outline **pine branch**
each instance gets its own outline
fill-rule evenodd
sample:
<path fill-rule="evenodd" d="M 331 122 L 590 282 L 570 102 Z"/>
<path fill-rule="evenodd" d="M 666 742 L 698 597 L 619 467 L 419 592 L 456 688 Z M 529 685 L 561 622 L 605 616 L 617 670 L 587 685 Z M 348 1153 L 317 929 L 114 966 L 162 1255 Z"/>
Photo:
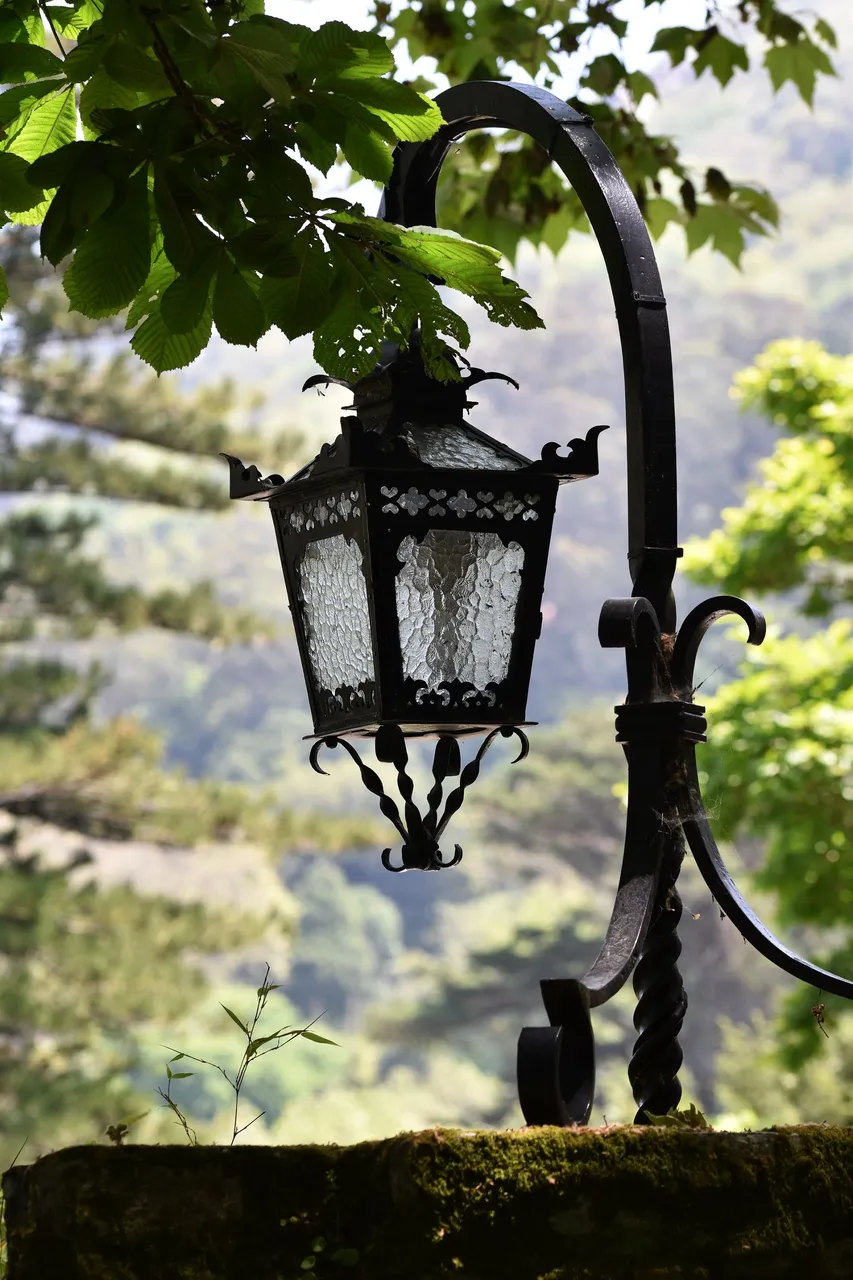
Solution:
<path fill-rule="evenodd" d="M 94 431 L 118 439 L 150 444 L 170 451 L 214 458 L 221 452 L 240 452 L 269 459 L 273 468 L 284 468 L 303 445 L 301 432 L 293 429 L 280 432 L 271 438 L 263 432 L 232 428 L 230 422 L 238 407 L 232 382 L 224 380 L 189 394 L 180 389 L 176 379 L 160 378 L 134 365 L 126 353 L 119 353 L 99 365 L 71 351 L 58 358 L 48 360 L 8 359 L 0 367 L 8 375 L 10 389 L 18 393 L 21 412 L 40 419 L 75 428 Z M 258 403 L 241 406 L 243 413 L 257 413 Z"/>
<path fill-rule="evenodd" d="M 229 496 L 224 481 L 220 478 L 206 478 L 198 474 L 198 468 L 184 470 L 161 465 L 149 470 L 105 455 L 85 439 L 67 441 L 55 436 L 23 448 L 12 446 L 0 461 L 0 492 L 12 493 L 52 491 L 131 502 L 151 503 L 175 508 L 197 510 L 225 510 Z"/>
<path fill-rule="evenodd" d="M 150 625 L 225 643 L 242 643 L 274 634 L 273 624 L 247 611 L 231 609 L 221 604 L 210 582 L 200 582 L 183 591 L 171 588 L 147 594 L 132 586 L 120 586 L 109 580 L 99 562 L 82 554 L 84 538 L 96 522 L 72 514 L 59 519 L 49 519 L 37 510 L 20 511 L 0 522 L 0 636 L 6 627 L 23 633 L 23 637 L 37 633 L 52 638 L 87 638 L 108 627 L 123 633 Z"/>
<path fill-rule="evenodd" d="M 337 851 L 376 841 L 380 836 L 372 822 L 298 813 L 283 805 L 271 790 L 260 792 L 235 784 L 188 778 L 181 769 L 164 770 L 161 738 L 126 718 L 96 728 L 82 721 L 61 735 L 36 727 L 25 733 L 0 733 L 0 808 L 15 816 L 32 818 L 97 838 L 146 840 L 179 848 L 211 841 L 251 841 L 278 853 L 282 847 Z"/>

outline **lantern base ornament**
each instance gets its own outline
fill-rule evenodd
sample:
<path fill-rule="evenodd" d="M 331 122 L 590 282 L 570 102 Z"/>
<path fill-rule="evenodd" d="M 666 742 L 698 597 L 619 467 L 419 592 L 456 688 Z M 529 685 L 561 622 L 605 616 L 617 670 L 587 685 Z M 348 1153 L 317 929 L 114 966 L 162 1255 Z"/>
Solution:
<path fill-rule="evenodd" d="M 380 776 L 363 762 L 357 751 L 346 739 L 334 735 L 320 738 L 311 749 L 310 762 L 316 772 L 326 774 L 317 761 L 321 749 L 343 747 L 358 767 L 365 788 L 379 798 L 380 811 L 396 828 L 403 840 L 399 864 L 392 863 L 392 850 L 386 847 L 381 856 L 383 867 L 395 873 L 410 870 L 434 871 L 458 865 L 463 855 L 461 847 L 456 843 L 452 856 L 445 858 L 438 844 L 450 819 L 461 807 L 466 791 L 478 778 L 482 761 L 495 739 L 516 736 L 521 744 L 521 750 L 513 763 L 523 760 L 528 752 L 528 739 L 517 726 L 501 726 L 488 733 L 472 761 L 462 767 L 458 741 L 455 736 L 440 734 L 435 748 L 432 765 L 433 784 L 427 796 L 427 812 L 423 815 L 413 800 L 414 784 L 407 771 L 409 760 L 405 735 L 399 725 L 384 725 L 375 733 L 374 741 L 376 758 L 379 762 L 392 764 L 397 772 L 397 786 L 403 805 L 403 816 L 394 800 L 386 793 Z M 459 777 L 459 783 L 448 795 L 441 813 L 444 784 L 450 777 Z"/>

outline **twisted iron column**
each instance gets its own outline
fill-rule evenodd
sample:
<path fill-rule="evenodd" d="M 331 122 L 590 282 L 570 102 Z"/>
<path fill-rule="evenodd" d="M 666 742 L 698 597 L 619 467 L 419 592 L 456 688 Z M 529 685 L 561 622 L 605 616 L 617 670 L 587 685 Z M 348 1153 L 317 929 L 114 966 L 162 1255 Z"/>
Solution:
<path fill-rule="evenodd" d="M 661 878 L 655 912 L 633 979 L 637 1002 L 633 1022 L 638 1034 L 628 1072 L 637 1108 L 635 1124 L 649 1124 L 648 1114 L 661 1115 L 678 1106 L 682 1092 L 678 1074 L 684 1058 L 678 1038 L 689 1003 L 677 962 L 683 948 L 677 932 L 683 906 L 675 884 L 684 854 L 684 841 L 680 828 L 667 837 Z"/>

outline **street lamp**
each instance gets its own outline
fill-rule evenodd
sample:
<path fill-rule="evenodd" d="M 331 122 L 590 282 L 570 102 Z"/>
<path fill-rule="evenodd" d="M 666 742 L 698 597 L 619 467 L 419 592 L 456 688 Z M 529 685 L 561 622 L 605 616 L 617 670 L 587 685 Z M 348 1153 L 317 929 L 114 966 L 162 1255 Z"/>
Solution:
<path fill-rule="evenodd" d="M 445 859 L 437 843 L 495 737 L 517 735 L 528 750 L 522 727 L 558 483 L 598 474 L 596 426 L 562 458 L 552 443 L 532 462 L 465 421 L 468 388 L 489 375 L 474 369 L 459 384 L 439 384 L 425 377 L 415 345 L 406 353 L 389 351 L 374 373 L 354 386 L 353 417 L 343 419 L 341 435 L 287 483 L 231 458 L 231 496 L 270 502 L 317 736 L 310 756 L 315 769 L 321 747 L 344 746 L 404 841 L 399 864 L 382 854 L 389 870 L 436 869 L 458 863 L 462 850 Z M 782 969 L 833 994 L 853 999 L 853 983 L 797 956 L 772 935 L 743 899 L 722 861 L 702 804 L 694 746 L 705 741 L 704 708 L 693 702 L 695 658 L 709 625 L 727 614 L 743 618 L 751 644 L 763 642 L 763 615 L 736 596 L 717 596 L 694 608 L 677 630 L 672 584 L 678 558 L 675 423 L 671 354 L 665 303 L 651 241 L 630 187 L 588 118 L 543 89 L 501 82 L 471 82 L 446 90 L 436 98 L 446 122 L 430 141 L 399 146 L 381 216 L 405 226 L 435 225 L 435 190 L 441 166 L 456 140 L 473 130 L 504 126 L 532 137 L 567 176 L 588 216 L 607 265 L 619 328 L 626 396 L 630 597 L 605 601 L 599 624 L 599 643 L 626 651 L 628 694 L 616 711 L 617 740 L 624 745 L 628 768 L 626 836 L 619 886 L 602 950 L 583 979 L 547 978 L 540 983 L 549 1027 L 523 1029 L 518 1044 L 518 1095 L 527 1124 L 586 1124 L 592 1108 L 595 1076 L 591 1011 L 615 995 L 634 972 L 637 1038 L 629 1070 L 640 1123 L 679 1104 L 680 1032 L 688 1003 L 678 968 L 681 905 L 676 883 L 687 842 L 718 906 L 753 946 Z M 437 737 L 427 814 L 415 807 L 407 767 L 406 737 Z M 348 739 L 372 736 L 377 757 L 396 767 L 403 815 Z M 462 769 L 458 739 L 486 734 L 474 759 Z M 444 781 L 459 778 L 439 817 Z"/>

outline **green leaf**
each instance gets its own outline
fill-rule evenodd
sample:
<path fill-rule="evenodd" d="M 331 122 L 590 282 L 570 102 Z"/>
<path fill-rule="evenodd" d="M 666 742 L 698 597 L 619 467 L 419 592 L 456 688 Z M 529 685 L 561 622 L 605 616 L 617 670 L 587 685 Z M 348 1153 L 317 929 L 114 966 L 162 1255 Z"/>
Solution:
<path fill-rule="evenodd" d="M 337 1043 L 330 1039 L 328 1039 L 308 1030 L 301 1030 L 298 1034 L 307 1039 L 313 1042 L 340 1047 Z"/>
<path fill-rule="evenodd" d="M 0 94 L 0 128 L 10 125 L 20 117 L 20 127 L 25 123 L 25 117 L 33 106 L 42 98 L 56 90 L 56 85 L 49 80 L 16 86 Z"/>
<path fill-rule="evenodd" d="M 212 253 L 209 258 L 194 272 L 188 275 L 180 275 L 167 287 L 160 300 L 160 310 L 164 325 L 174 333 L 187 333 L 197 328 L 209 306 L 212 281 L 217 259 Z"/>
<path fill-rule="evenodd" d="M 74 141 L 76 132 L 76 113 L 73 87 L 69 87 L 50 97 L 44 98 L 34 106 L 21 130 L 4 147 L 30 162 Z"/>
<path fill-rule="evenodd" d="M 360 1257 L 359 1250 L 352 1248 L 342 1248 L 337 1250 L 329 1256 L 329 1260 L 343 1266 L 352 1266 L 358 1263 Z"/>
<path fill-rule="evenodd" d="M 681 211 L 675 203 L 662 197 L 652 197 L 647 200 L 644 212 L 645 221 L 653 238 L 658 240 L 670 222 L 680 223 L 682 219 Z"/>
<path fill-rule="evenodd" d="M 71 80 L 82 83 L 103 69 L 105 58 L 111 42 L 99 25 L 81 33 L 77 45 L 66 55 L 63 65 L 64 74 Z"/>
<path fill-rule="evenodd" d="M 603 97 L 609 97 L 626 76 L 625 66 L 614 54 L 606 54 L 595 59 L 590 63 L 581 81 L 582 85 Z"/>
<path fill-rule="evenodd" d="M 151 247 L 147 176 L 147 169 L 143 169 L 126 183 L 123 197 L 95 222 L 85 235 L 63 280 L 63 286 L 72 308 L 91 318 L 100 318 L 116 314 L 131 303 L 148 276 L 151 260 Z"/>
<path fill-rule="evenodd" d="M 295 70 L 297 63 L 289 23 L 273 20 L 263 23 L 249 20 L 240 22 L 230 27 L 228 33 L 228 42 L 237 45 L 242 49 L 259 51 L 275 55 L 283 73 L 288 74 Z"/>
<path fill-rule="evenodd" d="M 125 328 L 130 329 L 135 328 L 143 318 L 156 310 L 159 316 L 159 299 L 163 292 L 176 277 L 176 271 L 166 256 L 161 244 L 155 251 L 149 276 L 129 308 Z"/>
<path fill-rule="evenodd" d="M 688 1108 L 684 1109 L 671 1108 L 665 1115 L 655 1115 L 650 1112 L 644 1112 L 651 1126 L 662 1127 L 689 1128 L 703 1130 L 710 1130 L 711 1126 L 702 1112 L 692 1102 Z"/>
<path fill-rule="evenodd" d="M 827 54 L 807 38 L 801 38 L 797 43 L 777 45 L 767 51 L 764 59 L 775 93 L 789 80 L 795 85 L 804 101 L 811 107 L 818 74 L 835 75 L 835 70 Z"/>
<path fill-rule="evenodd" d="M 732 78 L 737 67 L 747 72 L 750 65 L 746 48 L 716 32 L 711 38 L 702 43 L 693 65 L 694 73 L 698 78 L 708 67 L 722 86 L 727 85 Z"/>
<path fill-rule="evenodd" d="M 323 244 L 313 229 L 307 228 L 292 241 L 292 248 L 297 260 L 297 271 L 284 278 L 263 277 L 260 287 L 260 299 L 270 322 L 276 326 L 291 340 L 315 330 L 328 316 L 331 308 L 332 264 Z"/>
<path fill-rule="evenodd" d="M 551 251 L 556 258 L 565 244 L 571 231 L 575 225 L 575 219 L 571 210 L 565 205 L 549 215 L 542 226 L 541 240 Z"/>
<path fill-rule="evenodd" d="M 6 144 L 5 150 L 31 162 L 72 141 L 76 130 L 76 115 L 73 86 L 54 96 L 44 98 L 33 107 L 23 125 Z M 26 225 L 37 225 L 43 222 L 48 212 L 52 192 L 47 191 L 43 200 L 25 210 L 8 212 L 10 219 Z"/>
<path fill-rule="evenodd" d="M 141 49 L 126 41 L 115 41 L 107 49 L 102 63 L 106 74 L 118 84 L 128 89 L 165 95 L 172 94 L 173 91 L 158 60 Z"/>
<path fill-rule="evenodd" d="M 104 214 L 112 203 L 116 192 L 116 182 L 110 174 L 90 167 L 74 181 L 70 201 L 70 218 L 75 229 L 86 230 Z"/>
<path fill-rule="evenodd" d="M 247 1060 L 255 1055 L 260 1047 L 272 1041 L 280 1038 L 281 1032 L 258 1038 L 251 1041 L 247 1047 L 246 1052 Z"/>
<path fill-rule="evenodd" d="M 191 274 L 202 258 L 219 244 L 216 238 L 199 220 L 194 209 L 195 196 L 170 171 L 157 169 L 155 173 L 154 188 L 154 200 L 163 235 L 165 252 L 170 261 L 179 272 Z"/>
<path fill-rule="evenodd" d="M 1 265 L 0 267 L 0 315 L 2 315 L 3 310 L 8 302 L 10 295 L 6 275 Z"/>
<path fill-rule="evenodd" d="M 56 193 L 46 211 L 42 222 L 40 236 L 40 254 L 56 267 L 72 250 L 80 237 L 71 218 L 71 187 Z"/>
<path fill-rule="evenodd" d="M 646 95 L 656 99 L 660 96 L 653 80 L 642 71 L 635 71 L 627 74 L 626 79 L 632 95 L 637 104 L 641 103 Z"/>
<path fill-rule="evenodd" d="M 354 80 L 360 80 L 384 75 L 395 70 L 394 58 L 385 40 L 373 33 L 353 30 L 341 22 L 333 21 L 324 24 L 304 40 L 300 49 L 299 73 L 308 77 L 316 77 L 322 84 L 329 75 Z"/>
<path fill-rule="evenodd" d="M 171 1073 L 170 1071 L 169 1076 L 170 1079 L 180 1080 L 179 1079 L 189 1078 L 195 1074 L 191 1072 L 185 1072 Z"/>
<path fill-rule="evenodd" d="M 63 61 L 46 49 L 37 47 L 31 44 L 0 44 L 0 83 L 12 84 L 54 76 L 62 76 L 64 72 Z"/>
<path fill-rule="evenodd" d="M 98 71 L 86 82 L 81 90 L 79 104 L 81 121 L 87 134 L 96 137 L 101 131 L 92 120 L 92 113 L 97 110 L 122 109 L 128 111 L 135 109 L 139 103 L 139 95 L 137 91 L 120 85 L 103 71 Z"/>
<path fill-rule="evenodd" d="M 101 12 L 101 4 L 95 0 L 84 0 L 84 3 L 75 3 L 74 8 L 70 9 L 63 5 L 54 4 L 46 6 L 45 11 L 49 16 L 52 24 L 61 33 L 75 39 L 87 28 L 93 23 L 99 19 Z"/>
<path fill-rule="evenodd" d="M 403 141 L 418 141 L 430 139 L 443 122 L 440 110 L 433 102 L 405 85 L 390 80 L 376 79 L 349 81 L 340 77 L 324 79 L 324 87 L 338 94 L 351 96 L 363 107 L 382 120 L 393 130 L 396 137 Z"/>
<path fill-rule="evenodd" d="M 669 54 L 672 66 L 678 65 L 684 61 L 688 47 L 692 49 L 703 35 L 703 31 L 681 26 L 660 29 L 651 47 L 651 52 L 665 52 Z"/>
<path fill-rule="evenodd" d="M 724 202 L 728 200 L 732 194 L 732 186 L 721 170 L 711 166 L 706 172 L 705 191 L 714 198 Z"/>
<path fill-rule="evenodd" d="M 341 144 L 343 155 L 354 171 L 361 176 L 385 184 L 390 179 L 393 167 L 392 150 L 388 142 L 377 133 L 366 129 L 360 122 L 354 122 L 346 128 L 344 138 Z"/>
<path fill-rule="evenodd" d="M 297 127 L 297 143 L 301 154 L 306 161 L 315 167 L 322 173 L 327 173 L 337 159 L 337 147 L 336 142 L 325 137 L 309 124 L 301 121 Z"/>
<path fill-rule="evenodd" d="M 734 197 L 738 203 L 753 212 L 756 216 L 774 227 L 779 227 L 779 208 L 775 201 L 768 191 L 745 184 L 737 184 L 732 189 Z"/>
<path fill-rule="evenodd" d="M 93 150 L 97 144 L 89 141 L 74 141 L 62 145 L 33 161 L 30 170 L 31 180 L 42 187 L 59 187 L 79 165 L 84 164 L 93 154 Z"/>
<path fill-rule="evenodd" d="M 220 1005 L 233 1022 L 248 1036 L 249 1034 L 247 1026 L 242 1022 L 233 1011 L 223 1004 Z"/>
<path fill-rule="evenodd" d="M 0 209 L 25 211 L 40 203 L 43 199 L 43 190 L 28 181 L 29 164 L 20 157 L 11 153 L 0 152 Z"/>
<path fill-rule="evenodd" d="M 739 267 L 742 254 L 746 246 L 743 228 L 737 213 L 727 205 L 717 204 L 699 204 L 695 216 L 687 220 L 685 229 L 688 251 L 691 254 L 710 241 L 713 248 L 729 259 L 735 267 Z"/>
<path fill-rule="evenodd" d="M 182 1052 L 178 1052 L 168 1061 L 173 1062 L 178 1061 L 184 1058 L 185 1054 Z"/>
<path fill-rule="evenodd" d="M 269 48 L 265 28 L 251 23 L 242 23 L 233 28 L 222 45 L 222 58 L 235 58 L 244 65 L 267 94 L 280 101 L 287 101 L 292 95 L 292 89 L 287 78 L 296 65 L 293 52 Z"/>
<path fill-rule="evenodd" d="M 814 29 L 817 36 L 825 43 L 835 50 L 838 46 L 838 42 L 836 33 L 833 27 L 822 18 L 818 18 L 815 22 Z"/>
<path fill-rule="evenodd" d="M 213 320 L 220 336 L 230 344 L 254 347 L 270 326 L 262 305 L 244 273 L 239 270 L 230 255 L 224 254 L 216 274 L 213 296 Z"/>

